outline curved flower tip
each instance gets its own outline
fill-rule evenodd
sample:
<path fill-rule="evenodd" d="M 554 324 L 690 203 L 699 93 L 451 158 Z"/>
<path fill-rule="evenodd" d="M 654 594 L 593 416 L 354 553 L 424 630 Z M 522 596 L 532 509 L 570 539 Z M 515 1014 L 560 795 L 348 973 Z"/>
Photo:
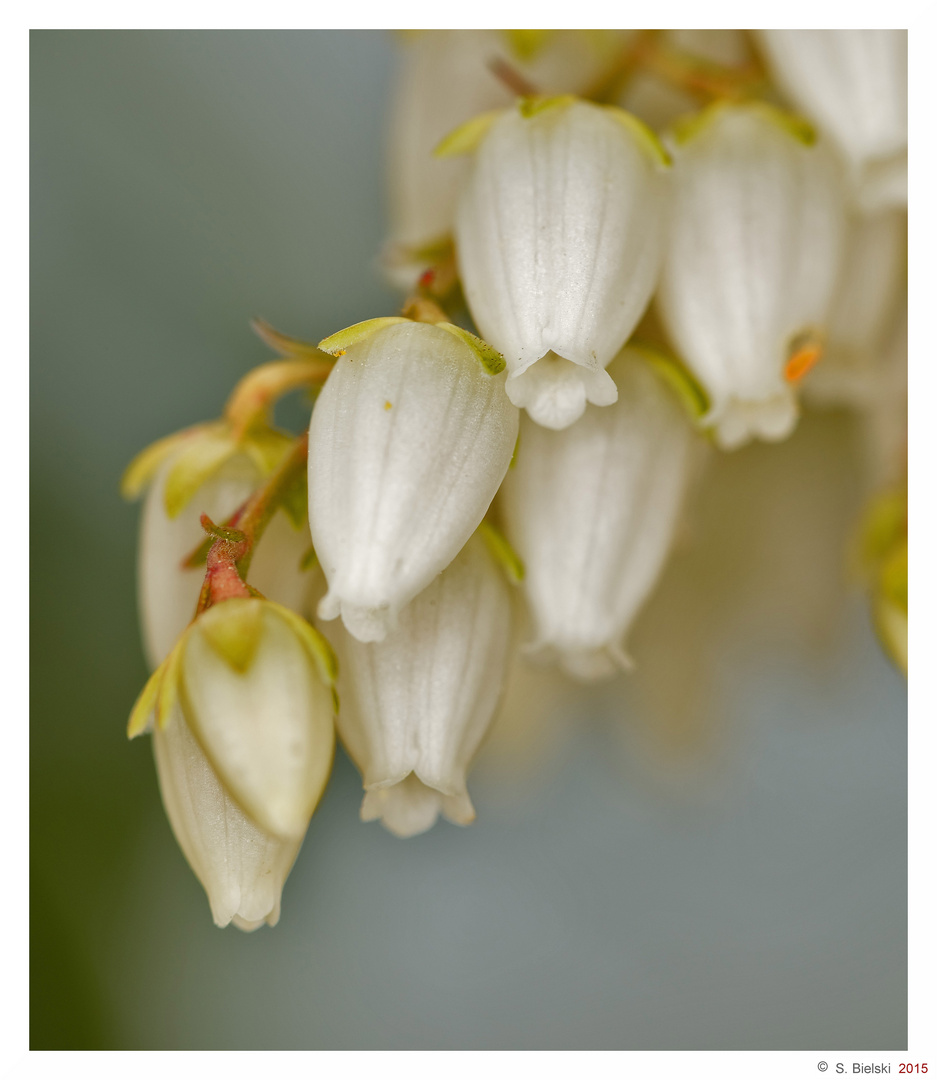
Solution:
<path fill-rule="evenodd" d="M 585 651 L 571 650 L 560 653 L 560 666 L 571 677 L 582 682 L 589 682 L 607 679 L 621 672 L 628 672 L 634 670 L 634 660 L 617 644 L 611 644 L 605 648 Z"/>
<path fill-rule="evenodd" d="M 528 367 L 509 376 L 505 387 L 508 397 L 515 406 L 526 409 L 531 418 L 540 425 L 555 430 L 560 430 L 569 426 L 581 417 L 588 403 L 603 406 L 614 404 L 619 396 L 613 379 L 604 369 L 596 370 L 575 364 L 551 351 Z"/>
<path fill-rule="evenodd" d="M 766 441 L 782 441 L 792 433 L 798 421 L 799 411 L 794 392 L 787 391 L 761 401 L 746 401 L 732 398 L 702 421 L 704 425 L 712 424 L 715 441 L 721 449 L 729 451 L 739 448 L 756 438 Z"/>
<path fill-rule="evenodd" d="M 378 820 L 392 833 L 401 838 L 416 836 L 431 829 L 441 814 L 452 823 L 465 826 L 472 823 L 477 815 L 466 790 L 453 795 L 447 795 L 427 785 L 415 774 L 411 773 L 403 780 L 391 785 L 376 786 L 366 791 L 361 807 L 360 816 L 363 823 Z"/>
<path fill-rule="evenodd" d="M 215 923 L 222 928 L 232 922 L 242 930 L 251 931 L 263 925 L 275 925 L 279 919 L 282 888 L 299 851 L 303 838 L 283 839 L 264 830 L 248 817 L 224 786 L 177 707 L 167 724 L 154 730 L 154 750 L 160 789 L 168 818 L 185 857 L 207 893 Z"/>
<path fill-rule="evenodd" d="M 382 641 L 397 625 L 398 608 L 387 604 L 380 604 L 371 607 L 350 603 L 341 599 L 342 587 L 339 582 L 319 602 L 316 612 L 318 619 L 325 621 L 330 621 L 340 616 L 345 627 L 357 640 L 368 643 Z"/>

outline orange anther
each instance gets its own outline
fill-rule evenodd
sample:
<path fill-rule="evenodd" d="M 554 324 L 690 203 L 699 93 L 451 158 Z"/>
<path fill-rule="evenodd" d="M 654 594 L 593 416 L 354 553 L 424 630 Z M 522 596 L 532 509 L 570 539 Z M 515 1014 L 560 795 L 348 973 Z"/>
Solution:
<path fill-rule="evenodd" d="M 428 288 L 434 281 L 436 274 L 435 268 L 431 267 L 424 272 L 420 277 L 418 283 L 421 288 Z"/>
<path fill-rule="evenodd" d="M 823 349 L 818 342 L 812 341 L 804 344 L 795 350 L 788 360 L 784 370 L 784 379 L 790 383 L 797 383 L 811 370 L 822 357 Z"/>

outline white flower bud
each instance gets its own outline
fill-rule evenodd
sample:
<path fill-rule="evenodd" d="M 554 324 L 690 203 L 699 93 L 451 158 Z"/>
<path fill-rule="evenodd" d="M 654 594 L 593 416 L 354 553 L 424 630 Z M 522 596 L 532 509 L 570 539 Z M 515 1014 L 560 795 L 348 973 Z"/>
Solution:
<path fill-rule="evenodd" d="M 442 240 L 452 231 L 459 188 L 469 163 L 461 159 L 438 159 L 432 153 L 443 136 L 478 113 L 510 105 L 515 94 L 491 71 L 492 60 L 504 60 L 545 92 L 575 91 L 597 73 L 605 56 L 580 32 L 556 32 L 548 34 L 535 54 L 522 60 L 511 53 L 507 36 L 500 30 L 442 30 L 421 32 L 402 44 L 401 67 L 395 93 L 388 144 L 388 171 L 392 243 L 420 249 Z M 408 267 L 400 279 L 411 285 L 414 274 Z"/>
<path fill-rule="evenodd" d="M 192 495 L 184 507 L 171 518 L 166 510 L 166 483 L 180 455 L 171 456 L 156 474 L 146 496 L 141 523 L 138 562 L 138 598 L 145 655 L 152 670 L 162 662 L 193 617 L 204 577 L 204 567 L 184 569 L 181 562 L 206 538 L 199 519 L 204 512 L 214 521 L 223 522 L 243 503 L 264 478 L 260 470 L 246 455 L 234 454 Z M 308 585 L 299 565 L 311 542 L 307 527 L 295 528 L 285 513 L 277 513 L 259 542 L 251 566 L 250 581 L 263 595 L 298 611 L 302 609 Z"/>
<path fill-rule="evenodd" d="M 584 679 L 605 677 L 628 664 L 624 639 L 635 616 L 653 588 L 670 549 L 687 482 L 694 437 L 688 414 L 674 394 L 639 351 L 628 348 L 610 365 L 620 393 L 616 404 L 606 409 L 589 408 L 581 420 L 562 432 L 553 432 L 525 420 L 522 426 L 516 464 L 506 479 L 500 500 L 508 536 L 525 565 L 524 588 L 533 619 L 536 638 L 532 646 L 558 658 L 566 672 Z"/>
<path fill-rule="evenodd" d="M 877 393 L 878 371 L 886 337 L 896 318 L 905 280 L 906 262 L 906 217 L 902 211 L 887 211 L 870 217 L 854 217 L 849 223 L 841 269 L 828 319 L 826 344 L 822 361 L 804 383 L 804 394 L 808 402 L 824 405 L 863 405 L 871 403 Z"/>
<path fill-rule="evenodd" d="M 241 930 L 251 931 L 266 923 L 272 926 L 279 920 L 282 887 L 299 851 L 302 839 L 282 839 L 260 828 L 227 792 L 177 707 L 165 725 L 154 728 L 154 750 L 160 787 L 165 809 L 177 840 L 189 864 L 208 894 L 214 921 L 221 928 L 233 921 Z"/>
<path fill-rule="evenodd" d="M 309 514 L 313 542 L 329 588 L 318 608 L 319 617 L 326 620 L 341 616 L 346 628 L 361 641 L 380 641 L 396 623 L 397 613 L 450 563 L 483 518 L 509 465 L 517 435 L 518 412 L 504 394 L 504 375 L 491 376 L 466 341 L 439 326 L 406 321 L 380 329 L 354 344 L 338 359 L 313 410 L 309 438 Z"/>
<path fill-rule="evenodd" d="M 460 274 L 469 308 L 483 336 L 504 354 L 509 372 L 506 388 L 509 398 L 540 424 L 560 430 L 583 414 L 587 402 L 607 406 L 616 400 L 615 384 L 604 369 L 636 326 L 655 288 L 662 254 L 665 186 L 661 170 L 666 159 L 654 136 L 626 112 L 571 100 L 561 100 L 513 108 L 494 121 L 480 145 L 457 210 L 456 238 Z"/>
<path fill-rule="evenodd" d="M 794 103 L 835 141 L 849 164 L 853 189 L 865 210 L 907 204 L 908 81 L 907 30 L 892 29 L 768 30 L 759 32 L 778 83 Z"/>
<path fill-rule="evenodd" d="M 455 824 L 469 824 L 476 816 L 466 788 L 466 771 L 492 719 L 506 668 L 510 640 L 511 600 L 507 583 L 480 536 L 475 535 L 448 568 L 401 612 L 398 628 L 379 643 L 363 644 L 339 629 L 336 634 L 341 665 L 339 731 L 348 750 L 361 771 L 366 792 L 360 813 L 364 821 L 380 819 L 393 834 L 411 836 L 431 828 L 440 813 Z"/>
<path fill-rule="evenodd" d="M 708 418 L 721 448 L 733 449 L 756 437 L 773 441 L 786 438 L 796 424 L 798 412 L 790 366 L 802 336 L 816 334 L 825 320 L 839 265 L 843 226 L 842 200 L 835 163 L 821 146 L 810 145 L 809 135 L 781 113 L 762 105 L 713 107 L 679 134 L 675 150 L 674 201 L 669 241 L 659 291 L 659 310 L 673 343 L 707 390 L 713 407 Z"/>
<path fill-rule="evenodd" d="M 195 621 L 182 643 L 179 664 L 180 698 L 186 721 L 227 790 L 240 806 L 263 830 L 285 838 L 301 839 L 325 786 L 331 767 L 334 743 L 331 653 L 320 637 L 304 620 L 278 605 L 257 599 L 232 599 L 213 606 Z"/>

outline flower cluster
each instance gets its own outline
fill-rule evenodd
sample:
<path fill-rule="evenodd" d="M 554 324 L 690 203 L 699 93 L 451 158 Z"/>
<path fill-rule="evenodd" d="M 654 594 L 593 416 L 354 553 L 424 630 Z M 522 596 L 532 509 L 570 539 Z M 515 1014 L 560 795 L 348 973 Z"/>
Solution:
<path fill-rule="evenodd" d="M 891 656 L 906 668 L 907 624 L 905 247 L 907 142 L 906 33 L 898 31 L 439 32 L 408 39 L 391 127 L 392 234 L 382 256 L 389 276 L 410 291 L 399 315 L 370 318 L 311 346 L 257 323 L 258 333 L 281 357 L 250 372 L 234 390 L 221 420 L 171 436 L 140 454 L 124 478 L 129 497 L 147 490 L 141 533 L 139 587 L 145 651 L 154 671 L 131 715 L 130 735 L 152 730 L 162 797 L 180 846 L 207 891 L 216 923 L 249 929 L 278 920 L 282 887 L 330 772 L 335 730 L 363 776 L 362 816 L 403 837 L 426 831 L 442 815 L 462 826 L 475 819 L 466 773 L 493 720 L 520 632 L 524 658 L 589 682 L 632 668 L 628 633 L 666 565 L 695 481 L 717 454 L 790 437 L 805 403 L 857 410 L 866 426 L 872 477 L 881 487 L 863 534 L 863 562 L 877 626 Z M 316 391 L 308 433 L 296 439 L 271 426 L 274 401 L 298 387 Z"/>

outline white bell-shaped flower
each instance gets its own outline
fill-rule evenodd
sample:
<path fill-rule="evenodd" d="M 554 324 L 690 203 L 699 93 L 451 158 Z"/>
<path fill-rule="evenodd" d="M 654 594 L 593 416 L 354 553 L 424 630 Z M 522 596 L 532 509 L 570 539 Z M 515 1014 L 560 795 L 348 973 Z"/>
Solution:
<path fill-rule="evenodd" d="M 500 30 L 425 30 L 400 43 L 400 66 L 395 89 L 388 142 L 388 177 L 392 244 L 411 249 L 426 249 L 446 239 L 452 231 L 459 189 L 468 169 L 467 160 L 434 158 L 433 150 L 445 135 L 480 112 L 510 106 L 515 94 L 492 70 L 492 62 L 507 62 L 523 78 L 531 81 L 543 92 L 577 91 L 598 73 L 607 55 L 586 33 L 574 31 L 551 32 L 541 36 L 535 48 L 525 49 L 522 57 L 512 50 L 509 36 Z M 404 261 L 398 280 L 411 284 L 416 272 Z"/>
<path fill-rule="evenodd" d="M 261 828 L 280 837 L 301 839 L 331 771 L 334 738 L 331 652 L 316 631 L 299 616 L 278 605 L 254 598 L 229 600 L 211 607 L 193 623 L 179 649 L 179 696 L 186 721 L 231 796 Z"/>
<path fill-rule="evenodd" d="M 815 30 L 765 30 L 759 32 L 775 77 L 792 102 L 836 143 L 849 165 L 852 189 L 862 206 L 867 210 L 907 204 L 908 81 L 907 30 L 896 29 L 823 29 Z"/>
<path fill-rule="evenodd" d="M 193 617 L 204 577 L 204 567 L 184 568 L 182 563 L 206 537 L 199 520 L 204 512 L 214 521 L 223 522 L 244 502 L 264 478 L 260 470 L 245 454 L 234 454 L 204 483 L 172 517 L 166 508 L 166 485 L 180 455 L 173 455 L 159 468 L 146 494 L 141 523 L 138 559 L 138 602 L 146 659 L 153 670 L 162 662 Z M 304 522 L 298 529 L 282 511 L 273 517 L 258 545 L 251 565 L 250 582 L 265 596 L 297 611 L 303 609 L 307 589 L 306 578 L 300 565 L 312 542 Z"/>
<path fill-rule="evenodd" d="M 154 751 L 164 807 L 177 840 L 192 869 L 207 892 L 215 924 L 222 928 L 232 922 L 242 930 L 251 931 L 266 923 L 272 926 L 279 920 L 282 888 L 302 844 L 302 838 L 283 839 L 259 827 L 245 812 L 223 784 L 187 724 L 178 706 L 165 725 L 154 728 Z"/>
<path fill-rule="evenodd" d="M 350 346 L 339 358 L 314 406 L 309 435 L 309 515 L 313 543 L 329 587 L 317 610 L 325 621 L 341 616 L 348 631 L 361 641 L 380 641 L 396 623 L 397 613 L 451 562 L 481 521 L 508 468 L 517 436 L 518 412 L 504 394 L 504 375 L 493 375 L 486 369 L 464 331 L 405 320 L 392 320 Z"/>
<path fill-rule="evenodd" d="M 804 397 L 808 402 L 823 405 L 865 406 L 871 403 L 878 392 L 878 373 L 886 339 L 898 316 L 906 276 L 907 219 L 903 211 L 887 211 L 871 216 L 853 217 L 849 223 L 841 269 L 828 317 L 826 341 L 822 361 L 804 382 Z"/>
<path fill-rule="evenodd" d="M 466 788 L 466 771 L 494 715 L 506 666 L 510 640 L 511 598 L 507 581 L 480 536 L 475 535 L 448 568 L 401 612 L 397 628 L 379 643 L 364 644 L 338 628 L 335 636 L 340 662 L 340 694 L 339 733 L 361 772 L 366 792 L 360 814 L 364 821 L 380 819 L 393 834 L 411 836 L 431 828 L 440 813 L 455 824 L 469 824 L 476 816 Z"/>
<path fill-rule="evenodd" d="M 509 539 L 525 565 L 524 589 L 533 619 L 535 638 L 530 647 L 556 659 L 568 673 L 583 679 L 602 678 L 629 664 L 624 640 L 638 611 L 654 587 L 670 549 L 683 500 L 696 439 L 685 407 L 640 350 L 626 348 L 609 368 L 620 390 L 617 403 L 605 409 L 588 408 L 581 421 L 558 433 L 525 420 L 522 425 L 516 464 L 506 479 L 499 501 Z"/>
<path fill-rule="evenodd" d="M 543 102 L 525 100 L 493 121 L 479 144 L 470 177 L 463 188 L 457 215 L 456 238 L 460 274 L 468 306 L 485 339 L 504 354 L 509 373 L 506 388 L 511 401 L 539 423 L 558 430 L 575 422 L 589 403 L 610 406 L 618 392 L 605 368 L 634 329 L 652 295 L 660 268 L 666 200 L 665 155 L 651 132 L 624 111 L 566 98 Z"/>
<path fill-rule="evenodd" d="M 708 420 L 722 449 L 734 449 L 755 437 L 775 441 L 788 437 L 799 417 L 794 383 L 804 369 L 803 354 L 816 354 L 839 267 L 844 223 L 839 175 L 835 162 L 799 123 L 764 105 L 712 107 L 676 135 L 672 225 L 658 295 L 660 315 L 675 346 L 709 393 L 712 408 Z"/>

